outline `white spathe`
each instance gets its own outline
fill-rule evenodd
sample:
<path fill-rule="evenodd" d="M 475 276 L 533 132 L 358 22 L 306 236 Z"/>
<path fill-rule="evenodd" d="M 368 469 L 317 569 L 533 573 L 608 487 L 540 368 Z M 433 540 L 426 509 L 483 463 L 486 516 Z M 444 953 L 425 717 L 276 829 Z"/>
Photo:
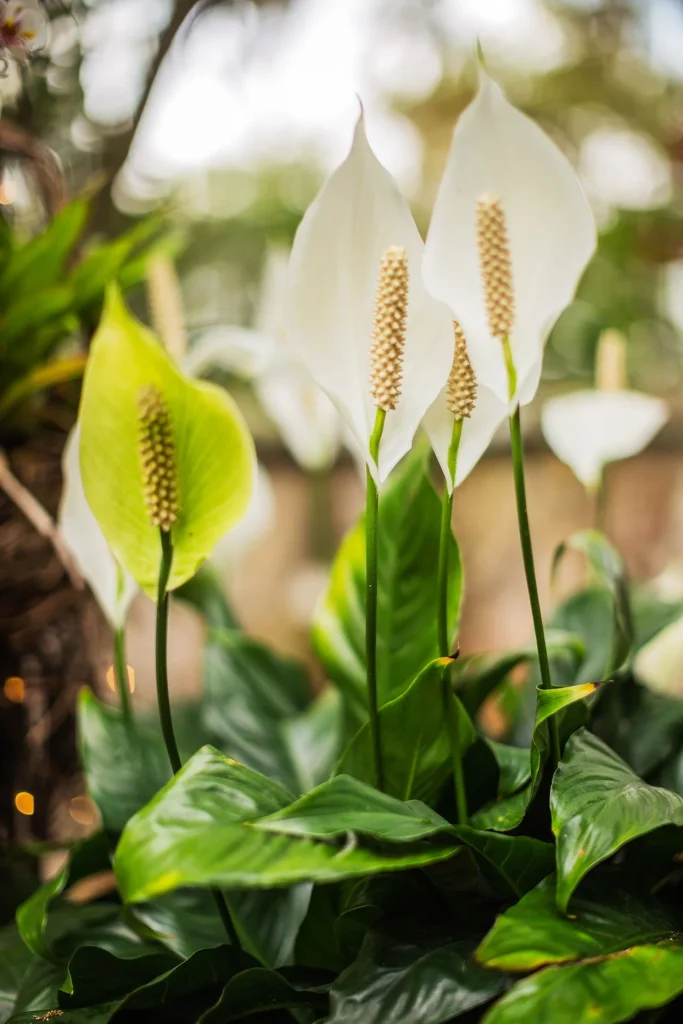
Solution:
<path fill-rule="evenodd" d="M 219 573 L 222 578 L 233 576 L 246 556 L 260 543 L 273 527 L 275 520 L 275 501 L 272 482 L 265 468 L 259 463 L 257 467 L 254 487 L 246 513 L 235 528 L 227 532 L 216 545 L 210 557 L 210 561 Z"/>
<path fill-rule="evenodd" d="M 199 376 L 212 368 L 220 368 L 251 381 L 263 409 L 278 429 L 284 443 L 298 464 L 309 472 L 329 468 L 336 460 L 341 444 L 341 424 L 339 414 L 325 393 L 317 386 L 304 366 L 294 359 L 284 340 L 283 316 L 289 252 L 281 247 L 273 247 L 268 251 L 253 329 L 234 326 L 222 326 L 213 329 L 186 353 L 183 362 L 184 371 L 192 376 Z"/>
<path fill-rule="evenodd" d="M 115 631 L 123 627 L 132 601 L 138 591 L 138 587 L 130 575 L 118 565 L 87 502 L 82 483 L 79 454 L 80 430 L 78 423 L 71 431 L 64 449 L 62 461 L 63 486 L 58 515 L 58 526 L 79 570 L 91 589 L 106 619 Z"/>
<path fill-rule="evenodd" d="M 509 411 L 508 404 L 503 402 L 488 388 L 479 386 L 472 416 L 464 419 L 457 457 L 455 482 L 452 478 L 448 464 L 448 456 L 455 418 L 446 405 L 446 387 L 442 390 L 425 415 L 422 424 L 442 470 L 449 493 L 465 479 L 485 452 L 498 428 L 507 418 Z"/>
<path fill-rule="evenodd" d="M 669 417 L 669 409 L 665 401 L 635 391 L 621 390 L 613 391 L 583 390 L 551 399 L 543 407 L 541 418 L 542 431 L 549 446 L 561 461 L 567 464 L 581 482 L 589 489 L 598 487 L 605 464 L 635 455 L 648 445 Z"/>
<path fill-rule="evenodd" d="M 500 198 L 505 215 L 509 241 L 516 315 L 510 342 L 517 375 L 517 397 L 522 404 L 531 401 L 539 384 L 545 342 L 552 326 L 573 297 L 580 278 L 596 246 L 596 224 L 577 177 L 567 159 L 538 125 L 508 102 L 499 86 L 482 70 L 477 97 L 458 120 L 437 198 L 425 248 L 424 271 L 426 285 L 435 297 L 447 303 L 464 331 L 473 368 L 480 385 L 488 387 L 504 402 L 508 397 L 508 381 L 501 343 L 489 333 L 477 242 L 476 217 L 477 201 L 485 194 Z"/>
<path fill-rule="evenodd" d="M 454 340 L 450 312 L 427 293 L 421 274 L 423 244 L 411 213 L 393 178 L 380 164 L 368 143 L 362 115 L 357 122 L 350 155 L 330 177 L 305 215 L 295 237 L 290 263 L 286 313 L 286 338 L 293 351 L 339 410 L 374 477 L 381 483 L 410 447 L 419 422 L 447 379 L 453 355 Z M 370 391 L 370 358 L 376 288 L 381 258 L 390 245 L 406 248 L 409 270 L 409 295 L 402 393 L 396 410 L 387 413 L 377 468 L 371 458 L 368 445 L 377 412 Z"/>
<path fill-rule="evenodd" d="M 659 632 L 656 636 L 641 648 L 634 661 L 634 675 L 652 691 L 674 698 L 683 698 L 683 618 L 679 618 Z"/>

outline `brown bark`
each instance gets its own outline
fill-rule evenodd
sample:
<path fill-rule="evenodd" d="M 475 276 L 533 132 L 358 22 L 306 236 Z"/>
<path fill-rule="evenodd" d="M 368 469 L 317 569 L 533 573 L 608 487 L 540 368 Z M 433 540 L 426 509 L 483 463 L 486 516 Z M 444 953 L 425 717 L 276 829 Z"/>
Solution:
<path fill-rule="evenodd" d="M 98 612 L 87 589 L 74 589 L 49 539 L 41 536 L 5 494 L 0 493 L 0 688 L 8 677 L 20 677 L 25 683 L 25 699 L 20 703 L 13 703 L 0 691 L 0 841 L 21 837 L 47 838 L 49 834 L 50 796 L 62 782 L 78 771 L 75 737 L 75 704 L 80 686 L 94 684 L 93 656 L 100 643 L 102 631 Z M 10 454 L 11 470 L 52 515 L 56 514 L 61 488 L 60 458 L 63 439 L 57 435 L 44 435 Z M 20 818 L 14 808 L 14 794 L 25 789 L 35 796 L 35 813 L 31 820 Z"/>

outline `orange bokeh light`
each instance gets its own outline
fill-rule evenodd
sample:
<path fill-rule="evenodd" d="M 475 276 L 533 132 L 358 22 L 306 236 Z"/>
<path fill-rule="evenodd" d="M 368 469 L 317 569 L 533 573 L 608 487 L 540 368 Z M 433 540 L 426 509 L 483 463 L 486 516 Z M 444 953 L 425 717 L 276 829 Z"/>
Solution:
<path fill-rule="evenodd" d="M 115 671 L 115 667 L 111 666 L 108 670 L 106 676 L 106 680 L 109 687 L 113 692 L 116 692 L 117 686 Z M 128 673 L 129 689 L 131 693 L 135 693 L 135 673 L 133 667 L 128 664 L 127 669 Z"/>
<path fill-rule="evenodd" d="M 35 806 L 35 800 L 33 794 L 26 792 L 20 792 L 15 795 L 14 803 L 16 808 L 19 813 L 26 816 L 30 816 L 34 814 Z"/>
<path fill-rule="evenodd" d="M 22 703 L 25 698 L 25 681 L 19 677 L 8 677 L 4 682 L 3 691 L 6 699 L 13 703 Z"/>

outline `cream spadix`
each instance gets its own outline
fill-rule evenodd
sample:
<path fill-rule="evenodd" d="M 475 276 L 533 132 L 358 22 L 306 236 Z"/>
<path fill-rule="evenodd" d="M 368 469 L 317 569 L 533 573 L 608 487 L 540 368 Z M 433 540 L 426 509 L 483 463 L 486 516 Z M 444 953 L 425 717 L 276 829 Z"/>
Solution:
<path fill-rule="evenodd" d="M 449 493 L 466 478 L 489 446 L 495 432 L 508 415 L 508 403 L 501 401 L 489 388 L 480 386 L 474 373 L 469 357 L 466 339 L 460 326 L 456 320 L 453 324 L 454 343 L 451 370 L 445 385 L 423 418 L 423 426 L 443 473 Z M 462 430 L 458 445 L 455 480 L 449 464 L 449 452 L 452 440 L 454 420 L 462 420 Z"/>
<path fill-rule="evenodd" d="M 446 307 L 428 295 L 421 276 L 423 243 L 407 205 L 391 175 L 382 167 L 369 146 L 362 117 L 357 123 L 350 155 L 332 175 L 307 212 L 297 232 L 291 256 L 286 318 L 287 342 L 321 388 L 329 395 L 347 424 L 375 479 L 382 481 L 410 447 L 421 418 L 448 378 L 453 352 L 451 318 Z M 376 295 L 383 258 L 394 249 L 404 250 L 408 284 L 400 395 L 387 415 L 381 442 L 378 467 L 370 454 L 369 443 L 377 408 L 373 395 L 372 358 Z"/>
<path fill-rule="evenodd" d="M 489 388 L 503 403 L 508 401 L 508 377 L 500 334 L 507 332 L 517 376 L 516 394 L 523 403 L 531 400 L 537 388 L 546 338 L 558 316 L 569 303 L 597 241 L 594 220 L 577 177 L 565 156 L 535 123 L 508 102 L 499 86 L 481 70 L 478 94 L 457 123 L 427 238 L 424 265 L 425 282 L 433 295 L 448 304 L 467 337 L 469 355 L 480 386 Z M 507 277 L 495 276 L 507 260 Z"/>

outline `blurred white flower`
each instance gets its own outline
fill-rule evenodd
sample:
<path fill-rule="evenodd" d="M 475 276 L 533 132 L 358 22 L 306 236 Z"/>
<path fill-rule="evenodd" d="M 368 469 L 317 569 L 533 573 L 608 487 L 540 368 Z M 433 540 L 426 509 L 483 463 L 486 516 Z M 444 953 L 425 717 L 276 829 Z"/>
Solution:
<path fill-rule="evenodd" d="M 14 57 L 21 58 L 45 46 L 47 40 L 48 20 L 43 10 L 35 1 L 4 0 L 0 5 L 0 48 L 9 51 Z"/>
<path fill-rule="evenodd" d="M 362 116 L 358 120 L 350 154 L 328 180 L 305 215 L 295 237 L 290 264 L 286 319 L 287 341 L 321 388 L 329 395 L 351 431 L 371 473 L 381 482 L 410 447 L 421 419 L 447 379 L 453 354 L 453 333 L 448 309 L 428 295 L 420 275 L 423 243 L 407 205 L 391 175 L 380 164 L 369 145 Z M 408 268 L 408 304 L 401 393 L 396 409 L 387 415 L 379 453 L 379 467 L 370 456 L 369 441 L 377 413 L 370 386 L 371 351 L 375 301 L 381 259 L 395 246 L 406 252 Z"/>
<path fill-rule="evenodd" d="M 546 338 L 557 318 L 571 300 L 586 265 L 596 247 L 596 226 L 578 179 L 567 159 L 538 126 L 507 101 L 500 87 L 481 70 L 478 94 L 457 123 L 428 233 L 424 259 L 425 280 L 433 296 L 447 303 L 464 331 L 471 360 L 479 385 L 490 389 L 502 402 L 508 402 L 508 378 L 501 341 L 491 336 L 481 274 L 477 230 L 477 204 L 483 197 L 495 197 L 502 209 L 507 230 L 514 297 L 514 325 L 509 337 L 517 378 L 517 397 L 522 404 L 531 401 L 538 387 Z"/>
<path fill-rule="evenodd" d="M 132 578 L 116 561 L 89 506 L 83 488 L 79 459 L 80 429 L 77 424 L 72 430 L 65 446 L 62 461 L 63 487 L 58 516 L 58 526 L 69 549 L 82 575 L 89 585 L 103 613 L 115 632 L 123 627 L 132 601 L 139 589 Z"/>
<path fill-rule="evenodd" d="M 275 519 L 275 504 L 272 484 L 268 474 L 262 465 L 257 464 L 255 484 L 247 511 L 237 526 L 223 536 L 214 549 L 209 559 L 222 577 L 233 575 L 246 555 L 263 540 L 272 527 Z"/>
<path fill-rule="evenodd" d="M 598 487 L 606 464 L 635 455 L 646 447 L 668 419 L 669 411 L 665 401 L 633 391 L 623 390 L 608 391 L 585 390 L 551 399 L 544 406 L 541 417 L 541 427 L 546 441 L 557 457 L 567 465 L 586 488 L 591 490 Z"/>
<path fill-rule="evenodd" d="M 634 674 L 652 691 L 671 697 L 683 697 L 683 618 L 679 618 L 661 631 L 639 650 L 634 661 Z"/>
<path fill-rule="evenodd" d="M 336 460 L 341 443 L 341 423 L 338 413 L 326 395 L 315 383 L 303 365 L 294 359 L 284 342 L 283 314 L 289 253 L 285 249 L 274 247 L 268 251 L 254 329 L 231 326 L 215 328 L 190 349 L 183 361 L 184 370 L 195 377 L 212 368 L 220 368 L 252 381 L 263 409 L 278 429 L 284 443 L 296 461 L 307 471 L 314 471 L 328 467 Z"/>

